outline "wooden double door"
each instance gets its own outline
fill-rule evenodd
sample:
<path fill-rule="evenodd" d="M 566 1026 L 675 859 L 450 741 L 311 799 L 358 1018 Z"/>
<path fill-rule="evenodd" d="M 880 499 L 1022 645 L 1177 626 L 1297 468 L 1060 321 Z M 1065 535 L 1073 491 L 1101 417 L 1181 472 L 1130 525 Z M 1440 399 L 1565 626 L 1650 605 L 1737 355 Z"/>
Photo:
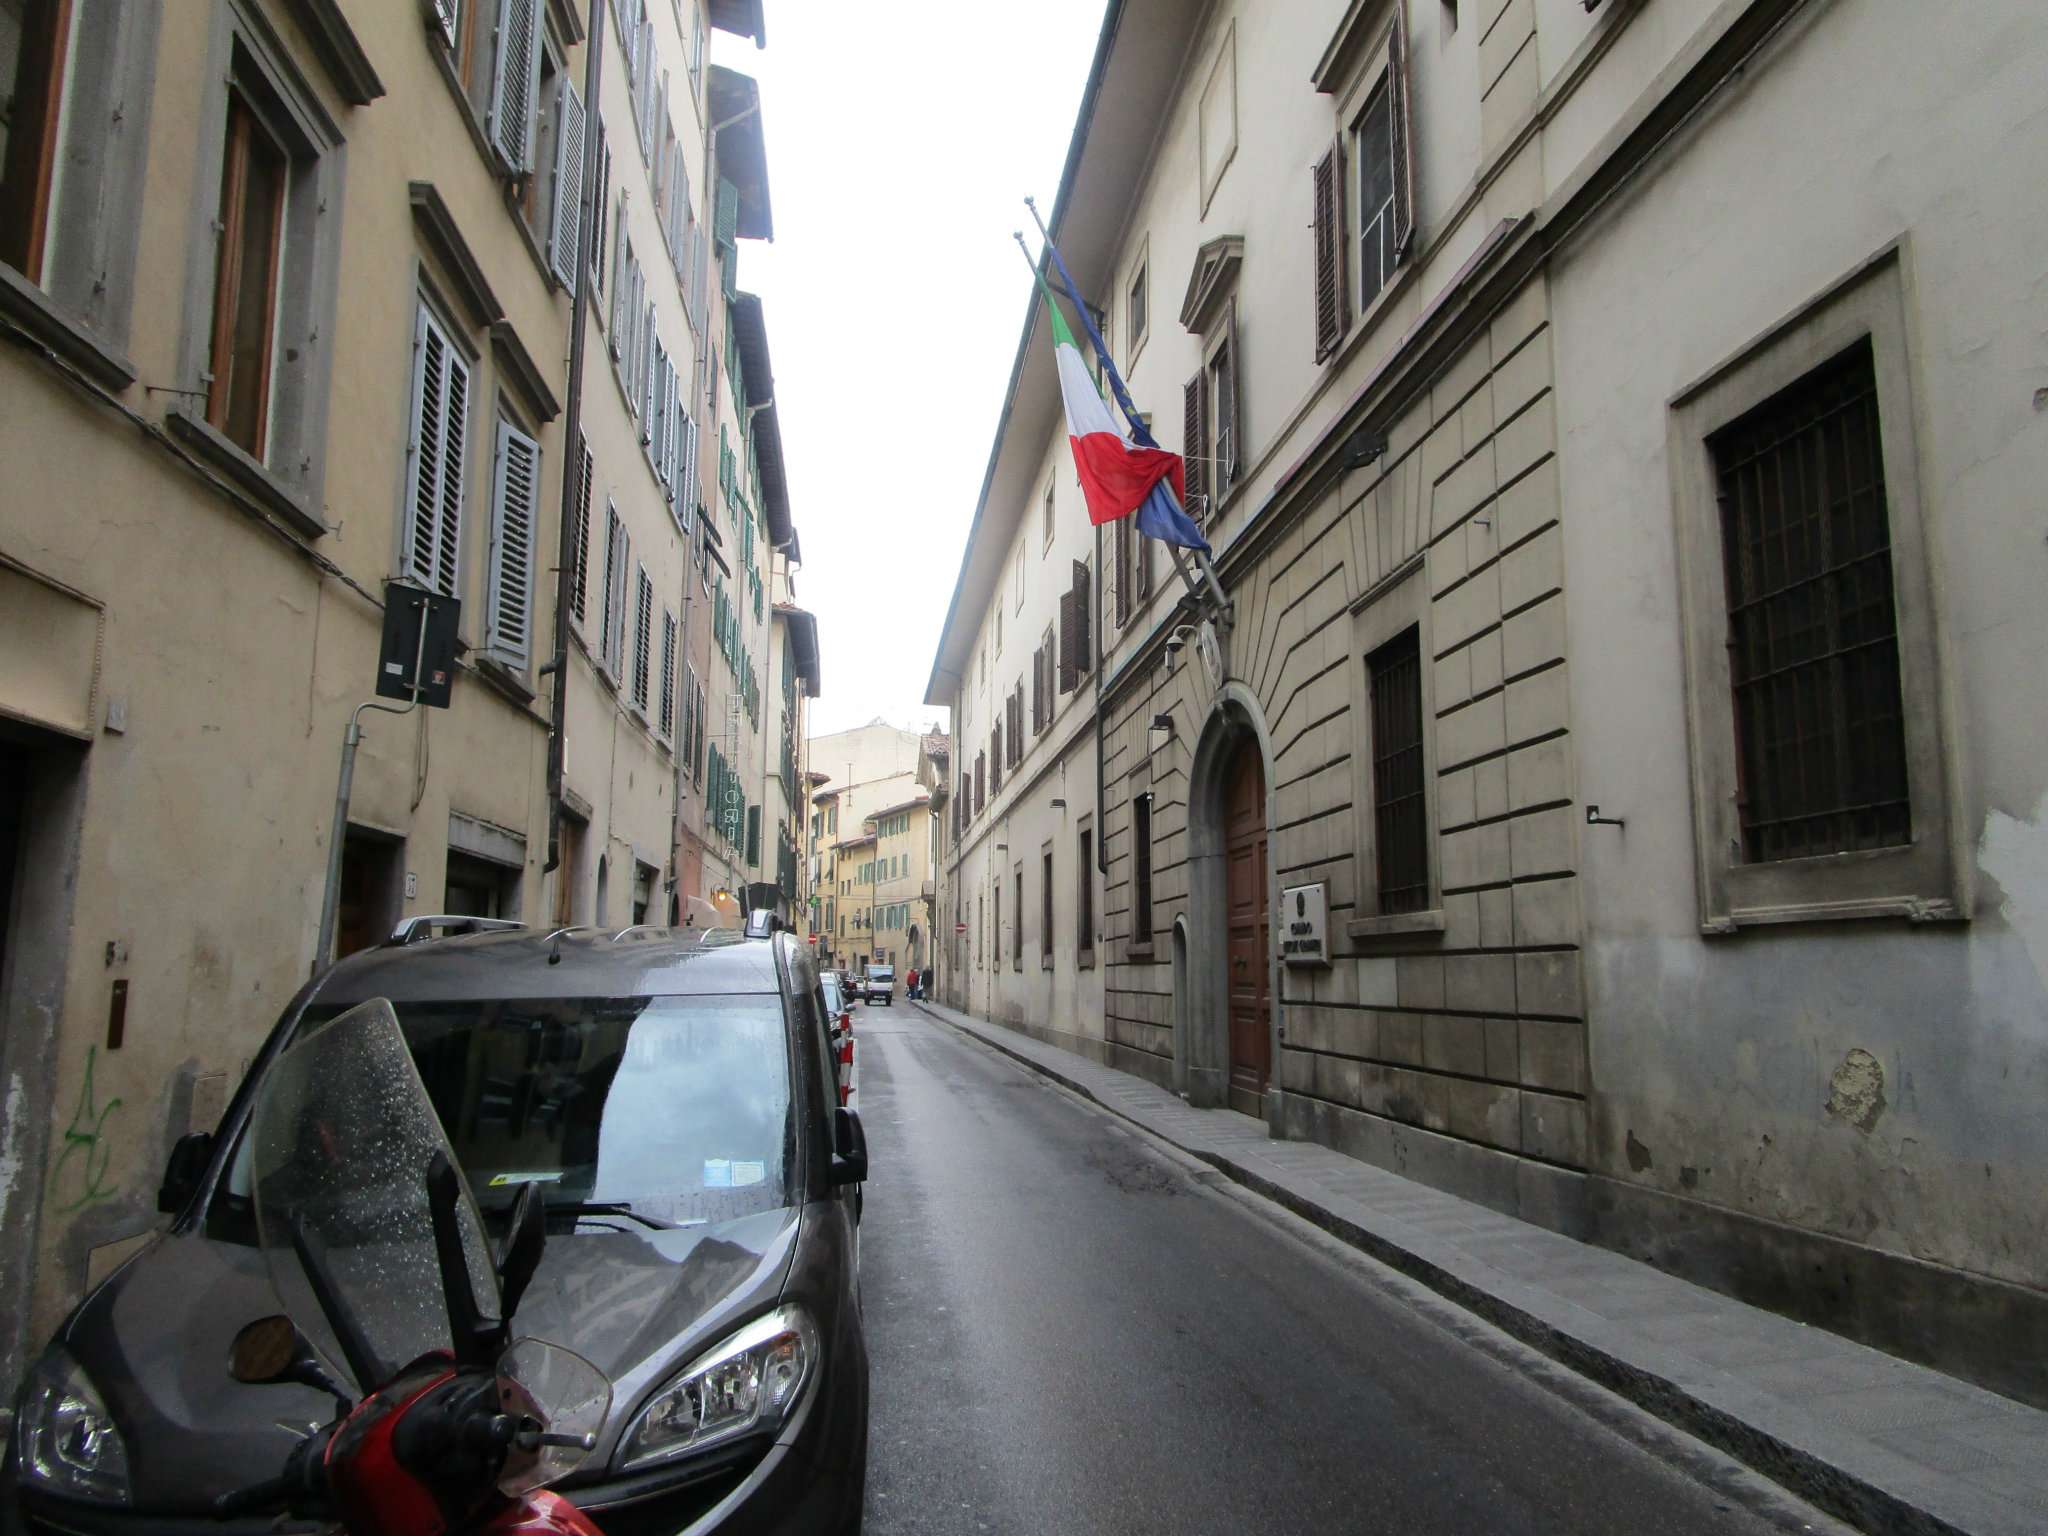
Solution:
<path fill-rule="evenodd" d="M 1231 1108 L 1263 1118 L 1265 1092 L 1271 1069 L 1269 971 L 1271 915 L 1267 898 L 1268 850 L 1262 763 L 1257 742 L 1248 738 L 1238 749 L 1227 772 L 1225 798 L 1226 908 L 1227 917 L 1229 1041 L 1228 1100 Z"/>

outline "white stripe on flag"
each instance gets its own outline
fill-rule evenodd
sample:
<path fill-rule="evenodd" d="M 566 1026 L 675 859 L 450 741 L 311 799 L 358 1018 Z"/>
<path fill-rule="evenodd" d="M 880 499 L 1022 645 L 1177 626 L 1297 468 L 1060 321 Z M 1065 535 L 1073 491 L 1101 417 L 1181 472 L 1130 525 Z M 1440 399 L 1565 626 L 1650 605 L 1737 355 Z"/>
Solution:
<path fill-rule="evenodd" d="M 1130 446 L 1129 440 L 1109 406 L 1099 393 L 1076 347 L 1061 343 L 1054 349 L 1069 432 L 1074 438 L 1105 432 Z"/>

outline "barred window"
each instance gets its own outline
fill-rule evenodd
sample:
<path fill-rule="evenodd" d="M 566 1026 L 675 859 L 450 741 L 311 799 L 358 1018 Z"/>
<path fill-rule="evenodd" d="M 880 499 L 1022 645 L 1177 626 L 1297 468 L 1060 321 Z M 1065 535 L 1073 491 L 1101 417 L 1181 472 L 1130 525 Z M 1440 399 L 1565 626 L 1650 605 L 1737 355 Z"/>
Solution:
<path fill-rule="evenodd" d="M 1372 729 L 1372 763 L 1379 912 L 1385 916 L 1427 909 L 1430 893 L 1419 630 L 1412 625 L 1367 657 Z"/>
<path fill-rule="evenodd" d="M 1729 618 L 1728 647 L 1737 752 L 1737 794 L 1743 862 L 1758 863 L 1906 844 L 1912 833 L 1891 547 L 1872 344 L 1867 338 L 1718 432 L 1708 442 L 1716 477 Z"/>

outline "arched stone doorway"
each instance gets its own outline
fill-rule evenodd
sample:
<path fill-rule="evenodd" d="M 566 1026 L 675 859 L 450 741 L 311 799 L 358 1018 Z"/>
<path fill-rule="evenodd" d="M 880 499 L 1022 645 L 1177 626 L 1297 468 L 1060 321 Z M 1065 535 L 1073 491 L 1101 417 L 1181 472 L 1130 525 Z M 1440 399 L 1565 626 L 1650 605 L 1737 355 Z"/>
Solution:
<path fill-rule="evenodd" d="M 1192 1104 L 1228 1106 L 1271 1122 L 1275 1030 L 1271 925 L 1274 896 L 1267 837 L 1271 819 L 1271 752 L 1256 700 L 1240 684 L 1229 683 L 1220 694 L 1197 742 L 1189 779 L 1189 960 L 1175 975 L 1176 991 L 1185 988 L 1185 1002 L 1176 1001 L 1176 1022 L 1185 1021 L 1185 1089 Z"/>

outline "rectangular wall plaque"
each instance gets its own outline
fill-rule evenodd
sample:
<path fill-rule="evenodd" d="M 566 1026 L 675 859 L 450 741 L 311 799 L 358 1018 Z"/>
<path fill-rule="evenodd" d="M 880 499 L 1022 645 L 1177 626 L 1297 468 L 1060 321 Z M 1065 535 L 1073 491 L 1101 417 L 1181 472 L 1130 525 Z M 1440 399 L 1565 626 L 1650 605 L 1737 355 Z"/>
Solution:
<path fill-rule="evenodd" d="M 1328 965 L 1330 961 L 1327 945 L 1327 881 L 1285 888 L 1282 897 L 1281 930 L 1283 960 L 1290 966 Z"/>

